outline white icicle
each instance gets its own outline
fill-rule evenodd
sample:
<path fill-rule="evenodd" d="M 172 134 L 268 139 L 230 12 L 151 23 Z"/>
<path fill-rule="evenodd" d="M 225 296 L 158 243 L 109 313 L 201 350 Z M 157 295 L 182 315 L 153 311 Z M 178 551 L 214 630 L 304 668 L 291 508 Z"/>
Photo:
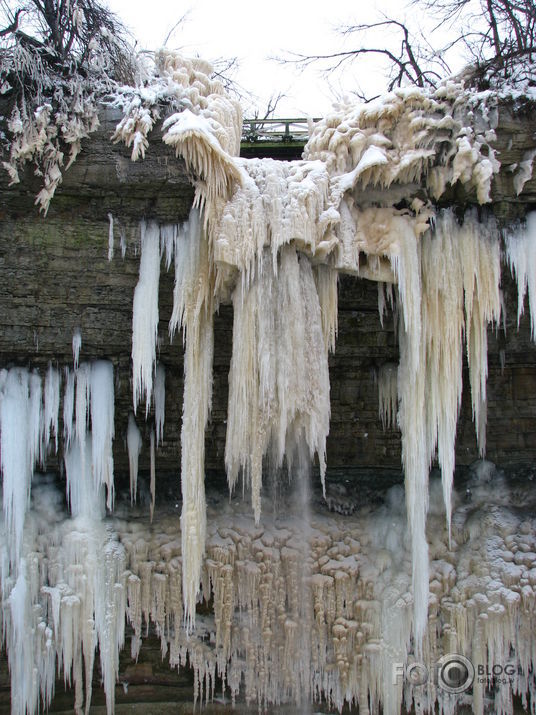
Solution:
<path fill-rule="evenodd" d="M 138 460 L 142 445 L 142 439 L 140 431 L 136 423 L 133 413 L 130 413 L 129 416 L 127 434 L 127 445 L 129 461 L 130 487 L 130 494 L 131 504 L 136 503 L 137 491 L 138 465 Z"/>
<path fill-rule="evenodd" d="M 108 213 L 109 226 L 108 245 L 108 261 L 112 261 L 114 254 L 114 219 L 112 214 Z"/>
<path fill-rule="evenodd" d="M 139 280 L 134 293 L 132 333 L 133 387 L 133 401 L 135 413 L 141 398 L 145 397 L 146 416 L 148 416 L 153 388 L 153 381 L 156 358 L 156 352 L 158 325 L 158 293 L 160 270 L 160 240 L 158 224 L 151 222 L 146 225 L 142 223 L 141 232 L 141 254 L 139 274 Z"/>
<path fill-rule="evenodd" d="M 387 363 L 380 367 L 378 375 L 378 384 L 379 414 L 382 424 L 384 430 L 396 427 L 398 406 L 397 385 L 397 378 L 398 368 L 397 364 Z"/>
<path fill-rule="evenodd" d="M 38 371 L 33 371 L 30 377 L 29 436 L 31 453 L 30 454 L 30 464 L 33 465 L 39 463 L 44 466 L 45 456 L 43 447 L 42 432 L 43 411 L 42 398 L 42 381 Z"/>
<path fill-rule="evenodd" d="M 163 441 L 165 415 L 165 368 L 163 364 L 159 362 L 156 367 L 154 396 L 155 406 L 156 438 L 156 447 Z"/>
<path fill-rule="evenodd" d="M 20 368 L 13 368 L 8 373 L 0 403 L 0 449 L 3 480 L 2 498 L 8 541 L 8 554 L 12 565 L 19 561 L 23 535 L 25 516 L 29 503 L 31 481 L 33 468 L 30 455 L 35 455 L 35 437 L 30 426 L 29 389 L 28 371 Z"/>
<path fill-rule="evenodd" d="M 517 282 L 518 290 L 518 326 L 524 310 L 524 299 L 528 289 L 528 294 L 530 310 L 531 332 L 532 339 L 536 342 L 536 211 L 528 214 L 525 226 L 519 228 L 514 232 L 508 233 L 505 240 L 507 261 Z"/>
<path fill-rule="evenodd" d="M 152 523 L 153 519 L 155 503 L 156 481 L 156 466 L 155 443 L 155 433 L 153 428 L 150 435 L 150 494 L 151 498 L 150 507 L 150 522 Z"/>
<path fill-rule="evenodd" d="M 204 477 L 205 430 L 211 408 L 212 392 L 212 366 L 214 345 L 213 330 L 213 275 L 210 269 L 208 240 L 204 232 L 198 211 L 192 208 L 188 223 L 179 231 L 175 254 L 175 280 L 173 310 L 169 328 L 171 336 L 179 328 L 183 327 L 183 339 L 185 343 L 183 416 L 181 434 L 181 485 L 183 501 L 181 517 L 181 527 L 183 566 L 182 582 L 184 605 L 184 616 L 188 629 L 194 626 L 197 594 L 199 590 L 202 560 L 205 548 L 206 512 Z"/>
<path fill-rule="evenodd" d="M 59 371 L 54 369 L 50 363 L 46 375 L 44 389 L 44 418 L 43 431 L 44 453 L 46 455 L 52 432 L 54 433 L 55 443 L 55 450 L 57 453 L 58 445 L 58 422 L 60 399 L 60 387 L 61 377 Z"/>
<path fill-rule="evenodd" d="M 73 424 L 74 410 L 75 386 L 75 372 L 71 371 L 66 366 L 65 370 L 63 404 L 63 436 L 65 449 L 67 450 L 72 442 L 73 435 L 74 422 Z"/>
<path fill-rule="evenodd" d="M 79 365 L 79 359 L 80 351 L 82 343 L 82 337 L 80 328 L 76 328 L 73 334 L 72 343 L 72 348 L 74 365 L 74 369 L 77 370 Z"/>
<path fill-rule="evenodd" d="M 112 445 L 114 434 L 114 387 L 113 366 L 111 362 L 105 361 L 97 361 L 91 365 L 91 414 L 92 436 L 93 474 L 96 485 L 106 485 L 107 494 L 106 503 L 108 509 L 113 509 L 114 497 L 114 483 Z"/>

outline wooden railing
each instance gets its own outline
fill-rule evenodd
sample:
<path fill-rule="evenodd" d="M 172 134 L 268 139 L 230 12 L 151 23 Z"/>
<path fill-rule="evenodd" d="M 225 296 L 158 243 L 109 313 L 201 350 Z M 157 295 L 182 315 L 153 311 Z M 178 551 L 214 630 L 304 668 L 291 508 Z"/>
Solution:
<path fill-rule="evenodd" d="M 267 119 L 243 119 L 242 142 L 253 143 L 273 142 L 294 143 L 306 143 L 312 131 L 315 122 L 319 121 L 319 118 L 308 119 L 306 118 L 271 118 Z"/>

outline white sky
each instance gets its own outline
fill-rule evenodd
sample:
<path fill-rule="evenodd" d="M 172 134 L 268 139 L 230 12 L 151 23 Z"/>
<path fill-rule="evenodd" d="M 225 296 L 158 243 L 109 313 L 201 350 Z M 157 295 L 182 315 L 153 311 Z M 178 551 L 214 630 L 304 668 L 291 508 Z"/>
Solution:
<path fill-rule="evenodd" d="M 267 58 L 294 51 L 307 54 L 340 51 L 344 46 L 344 39 L 335 30 L 340 25 L 375 20 L 380 13 L 402 20 L 416 12 L 414 8 L 407 10 L 404 0 L 373 0 L 367 3 L 354 0 L 270 0 L 262 3 L 251 0 L 227 0 L 221 3 L 210 0 L 187 0 L 182 3 L 172 0 L 108 0 L 109 6 L 124 22 L 144 49 L 155 49 L 160 46 L 171 29 L 180 17 L 187 12 L 187 18 L 173 34 L 166 47 L 179 49 L 187 56 L 198 55 L 212 61 L 218 58 L 238 57 L 240 67 L 234 78 L 242 87 L 258 97 L 261 116 L 270 96 L 282 92 L 288 96 L 277 105 L 276 117 L 322 116 L 328 111 L 334 100 L 360 87 L 373 94 L 380 92 L 385 85 L 385 72 L 375 71 L 373 62 L 345 65 L 345 70 L 337 77 L 326 78 L 316 69 L 311 68 L 300 73 L 289 65 L 281 66 Z M 378 45 L 384 40 L 385 30 L 373 38 Z"/>

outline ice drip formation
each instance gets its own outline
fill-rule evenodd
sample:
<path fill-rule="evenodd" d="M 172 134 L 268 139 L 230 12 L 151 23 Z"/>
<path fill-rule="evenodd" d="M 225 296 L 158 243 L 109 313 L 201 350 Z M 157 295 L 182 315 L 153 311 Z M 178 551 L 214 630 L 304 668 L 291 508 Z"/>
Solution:
<path fill-rule="evenodd" d="M 459 499 L 453 489 L 456 429 L 461 404 L 464 355 L 468 365 L 471 403 L 480 457 L 486 456 L 487 330 L 502 321 L 501 262 L 508 265 L 518 285 L 518 322 L 528 301 L 533 339 L 536 335 L 536 212 L 517 225 L 500 226 L 487 206 L 500 159 L 493 148 L 499 90 L 476 93 L 448 80 L 438 90 L 400 89 L 368 104 L 340 105 L 314 127 L 302 160 L 240 159 L 241 110 L 213 78 L 207 63 L 161 52 L 151 84 L 119 91 L 111 100 L 125 113 L 112 138 L 132 147 L 132 160 L 144 159 L 152 129 L 161 126 L 162 141 L 186 162 L 196 189 L 188 222 L 164 225 L 148 218 L 140 226 L 139 278 L 132 301 L 132 408 L 127 429 L 131 504 L 114 504 L 114 373 L 111 361 L 78 362 L 83 335 L 73 334 L 73 364 L 39 371 L 17 367 L 0 371 L 0 443 L 3 481 L 2 578 L 3 636 L 10 664 L 13 713 L 35 712 L 52 701 L 57 673 L 75 687 L 75 712 L 89 711 L 94 663 L 99 657 L 108 712 L 113 712 L 120 653 L 128 636 L 134 659 L 150 626 L 155 629 L 171 667 L 193 667 L 196 700 L 213 697 L 216 680 L 230 699 L 243 698 L 261 709 L 272 704 L 322 702 L 336 708 L 359 705 L 359 712 L 399 713 L 403 706 L 421 712 L 434 707 L 448 713 L 469 702 L 475 712 L 513 713 L 513 694 L 534 710 L 536 557 L 535 514 L 528 484 L 514 496 L 498 470 L 483 460 L 473 469 L 470 504 Z M 337 279 L 342 273 L 377 282 L 379 320 L 393 312 L 399 343 L 399 365 L 386 364 L 378 374 L 379 417 L 386 428 L 400 428 L 404 487 L 393 487 L 383 505 L 355 510 L 339 492 L 339 515 L 307 507 L 306 486 L 295 488 L 304 500 L 298 515 L 276 514 L 262 482 L 268 475 L 306 484 L 313 464 L 326 491 L 326 441 L 330 426 L 329 353 L 337 349 Z M 165 370 L 157 360 L 160 267 L 175 271 L 170 337 L 181 332 L 184 346 L 184 384 L 180 472 L 182 503 L 180 519 L 155 507 L 158 473 L 156 453 L 165 428 Z M 224 461 L 230 492 L 245 491 L 245 500 L 205 496 L 205 432 L 211 409 L 215 314 L 221 304 L 232 304 L 234 318 Z M 481 665 L 512 665 L 511 683 L 475 680 L 470 689 L 453 695 L 431 679 L 419 685 L 396 675 L 398 664 L 435 662 L 446 653 L 458 653 Z M 138 424 L 154 407 L 155 425 L 151 435 L 150 515 L 136 507 L 138 466 L 142 438 Z M 33 475 L 63 445 L 68 513 L 54 481 Z M 445 198 L 453 186 L 462 186 L 475 205 L 455 214 Z M 517 194 L 532 175 L 532 154 L 512 170 Z M 110 217 L 109 257 L 114 262 L 114 217 Z M 195 614 L 202 600 L 212 603 L 211 613 Z M 429 482 L 430 470 L 436 463 L 441 476 Z M 161 123 L 162 106 L 174 107 Z"/>

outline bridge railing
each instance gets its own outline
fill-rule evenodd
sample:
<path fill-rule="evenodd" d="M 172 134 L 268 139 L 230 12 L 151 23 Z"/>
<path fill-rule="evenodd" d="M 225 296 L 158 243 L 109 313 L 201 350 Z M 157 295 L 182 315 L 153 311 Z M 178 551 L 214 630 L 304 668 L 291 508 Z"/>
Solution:
<path fill-rule="evenodd" d="M 318 118 L 271 118 L 267 119 L 243 119 L 242 142 L 258 143 L 267 142 L 295 142 L 306 143 L 314 127 L 314 123 L 320 120 Z"/>

